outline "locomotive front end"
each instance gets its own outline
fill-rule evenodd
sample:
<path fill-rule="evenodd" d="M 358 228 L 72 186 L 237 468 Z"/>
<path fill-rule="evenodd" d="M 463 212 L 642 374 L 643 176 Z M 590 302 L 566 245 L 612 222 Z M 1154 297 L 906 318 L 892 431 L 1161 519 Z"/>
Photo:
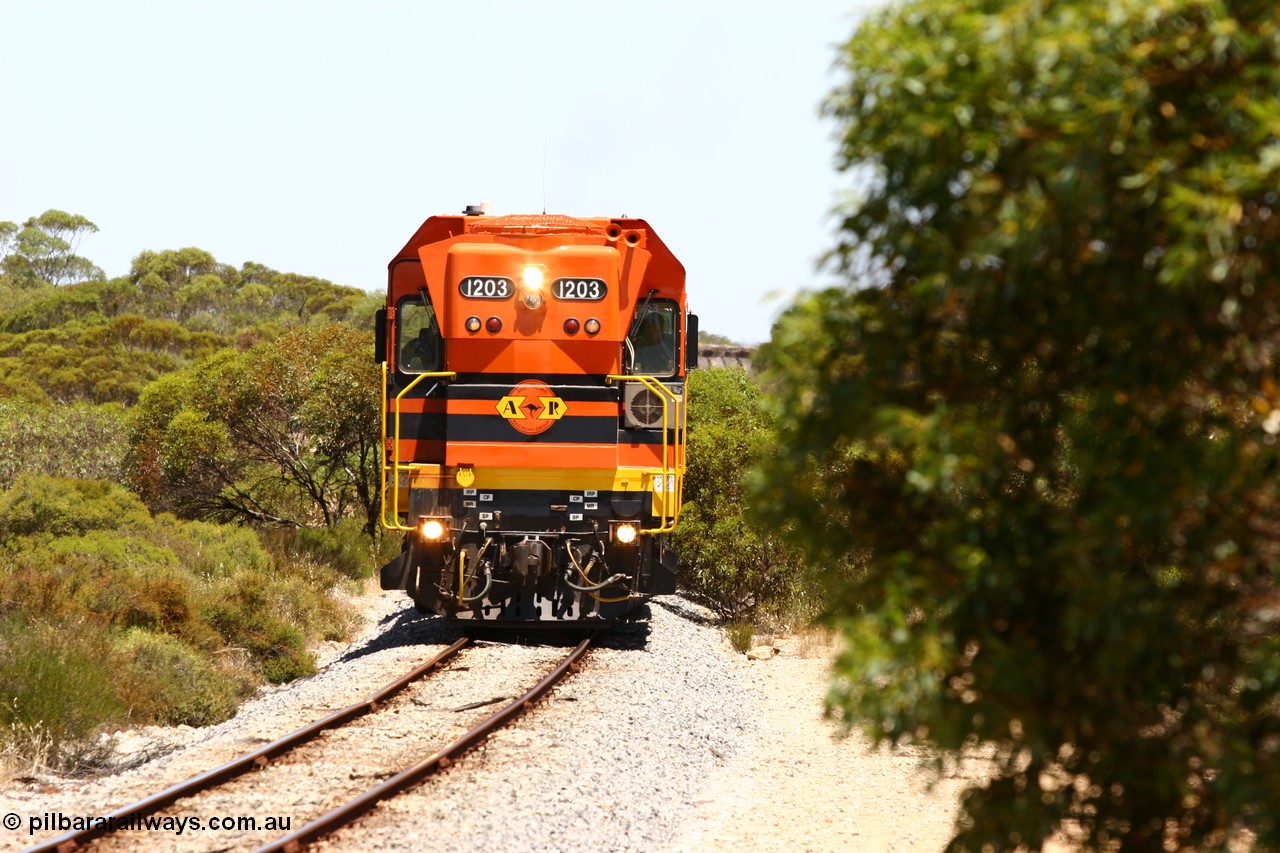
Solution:
<path fill-rule="evenodd" d="M 653 594 L 675 592 L 676 560 L 667 540 L 679 517 L 684 466 L 685 371 L 696 359 L 697 318 L 687 313 L 683 267 L 642 220 L 586 219 L 542 215 L 513 217 L 432 217 L 390 264 L 387 308 L 378 315 L 378 354 L 384 374 L 383 526 L 404 533 L 404 550 L 380 572 L 383 589 L 404 589 L 420 609 L 457 619 L 497 623 L 613 621 Z"/>

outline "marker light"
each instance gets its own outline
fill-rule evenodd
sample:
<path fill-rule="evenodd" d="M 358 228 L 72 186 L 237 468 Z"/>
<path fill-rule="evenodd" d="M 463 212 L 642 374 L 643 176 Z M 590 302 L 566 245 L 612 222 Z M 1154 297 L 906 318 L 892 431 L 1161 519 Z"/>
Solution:
<path fill-rule="evenodd" d="M 502 330 L 502 322 L 497 316 L 491 316 L 486 323 L 487 330 L 491 333 L 496 333 Z"/>
<path fill-rule="evenodd" d="M 584 329 L 588 335 L 596 335 L 600 330 L 601 327 L 599 319 L 591 318 L 584 323 Z"/>
<path fill-rule="evenodd" d="M 620 524 L 615 529 L 615 536 L 618 542 L 622 544 L 629 544 L 635 541 L 637 534 L 637 527 L 632 524 Z"/>
<path fill-rule="evenodd" d="M 578 320 L 574 318 L 570 318 L 565 320 L 563 328 L 566 333 L 570 335 L 574 335 L 580 330 L 580 324 Z"/>
<path fill-rule="evenodd" d="M 422 524 L 421 529 L 423 537 L 429 540 L 439 540 L 445 535 L 445 527 L 443 523 L 436 519 L 427 519 Z"/>
<path fill-rule="evenodd" d="M 468 332 L 475 333 L 481 329 L 482 325 L 481 319 L 477 316 L 471 316 L 466 320 L 465 327 Z"/>

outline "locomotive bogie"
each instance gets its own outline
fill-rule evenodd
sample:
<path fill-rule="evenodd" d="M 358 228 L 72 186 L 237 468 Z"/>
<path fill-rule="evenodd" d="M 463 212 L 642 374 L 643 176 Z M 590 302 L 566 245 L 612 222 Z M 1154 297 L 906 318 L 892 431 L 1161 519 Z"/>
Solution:
<path fill-rule="evenodd" d="M 614 619 L 647 596 L 675 592 L 674 560 L 661 527 L 672 520 L 674 474 L 642 469 L 562 472 L 534 469 L 483 470 L 425 466 L 406 472 L 394 503 L 405 508 L 400 525 L 409 527 L 405 552 L 382 571 L 382 587 L 405 589 L 421 608 L 459 619 L 509 621 L 532 619 L 543 621 Z M 458 486 L 459 475 L 472 486 Z"/>

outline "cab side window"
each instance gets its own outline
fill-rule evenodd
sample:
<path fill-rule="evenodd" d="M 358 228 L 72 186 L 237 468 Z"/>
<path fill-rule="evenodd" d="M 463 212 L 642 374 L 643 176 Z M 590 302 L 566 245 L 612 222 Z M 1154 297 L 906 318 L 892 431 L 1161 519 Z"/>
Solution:
<path fill-rule="evenodd" d="M 628 338 L 629 349 L 634 355 L 631 373 L 666 377 L 674 375 L 677 369 L 679 322 L 678 305 L 667 301 L 655 301 L 638 309 L 642 313 Z"/>
<path fill-rule="evenodd" d="M 432 306 L 423 304 L 420 299 L 414 298 L 401 302 L 397 309 L 397 367 L 400 371 L 409 373 L 436 372 L 443 370 L 443 340 Z"/>

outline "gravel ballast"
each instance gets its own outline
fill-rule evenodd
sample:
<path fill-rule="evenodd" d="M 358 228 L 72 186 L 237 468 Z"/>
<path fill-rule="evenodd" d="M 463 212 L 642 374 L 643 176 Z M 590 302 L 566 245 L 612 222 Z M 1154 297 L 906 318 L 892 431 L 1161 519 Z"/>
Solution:
<path fill-rule="evenodd" d="M 383 850 L 419 848 L 446 851 L 503 850 L 654 850 L 672 837 L 715 768 L 742 746 L 750 732 L 756 695 L 731 668 L 720 650 L 720 632 L 689 620 L 699 612 L 678 599 L 651 605 L 652 623 L 629 626 L 600 640 L 581 671 L 559 687 L 547 701 L 450 770 L 376 810 L 357 826 L 338 833 L 328 849 Z"/>

